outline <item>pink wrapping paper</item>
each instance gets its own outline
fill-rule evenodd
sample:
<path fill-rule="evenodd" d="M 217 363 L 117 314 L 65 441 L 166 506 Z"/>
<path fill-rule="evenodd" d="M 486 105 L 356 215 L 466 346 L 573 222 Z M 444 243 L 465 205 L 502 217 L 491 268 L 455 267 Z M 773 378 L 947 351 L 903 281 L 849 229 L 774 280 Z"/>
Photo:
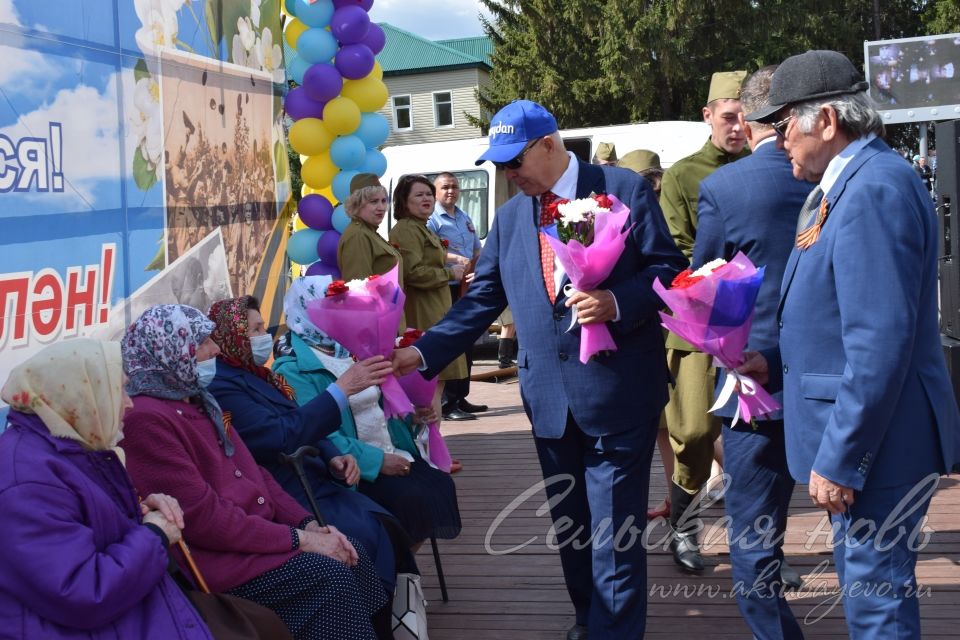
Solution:
<path fill-rule="evenodd" d="M 438 381 L 435 377 L 427 381 L 419 372 L 415 371 L 399 378 L 399 383 L 412 403 L 417 406 L 431 406 Z M 452 458 L 440 432 L 438 423 L 434 421 L 428 425 L 428 454 L 431 462 L 439 469 L 449 473 L 452 465 Z"/>

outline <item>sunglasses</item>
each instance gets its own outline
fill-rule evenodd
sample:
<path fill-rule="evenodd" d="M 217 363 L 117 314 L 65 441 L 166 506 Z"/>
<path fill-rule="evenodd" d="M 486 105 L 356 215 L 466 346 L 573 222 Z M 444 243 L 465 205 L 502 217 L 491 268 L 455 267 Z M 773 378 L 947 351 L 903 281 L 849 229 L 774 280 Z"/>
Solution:
<path fill-rule="evenodd" d="M 779 137 L 786 138 L 786 134 L 789 126 L 790 121 L 794 119 L 795 115 L 792 114 L 781 120 L 771 124 L 771 126 Z"/>
<path fill-rule="evenodd" d="M 495 162 L 493 163 L 497 168 L 502 169 L 516 170 L 522 167 L 525 156 L 542 138 L 538 138 L 523 149 L 516 157 L 506 162 Z"/>

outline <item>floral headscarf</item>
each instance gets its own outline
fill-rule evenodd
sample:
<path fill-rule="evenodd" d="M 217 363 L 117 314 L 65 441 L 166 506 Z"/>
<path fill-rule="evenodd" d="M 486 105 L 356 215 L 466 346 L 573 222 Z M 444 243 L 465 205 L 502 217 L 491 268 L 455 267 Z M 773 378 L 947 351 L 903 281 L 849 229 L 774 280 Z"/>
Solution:
<path fill-rule="evenodd" d="M 248 314 L 250 296 L 241 297 L 217 302 L 210 309 L 209 317 L 215 323 L 216 327 L 211 336 L 220 348 L 221 352 L 219 357 L 228 365 L 246 370 L 271 384 L 288 399 L 293 400 L 295 396 L 292 387 L 280 376 L 264 366 L 258 365 L 254 362 L 250 340 L 248 336 L 249 326 L 247 312 Z"/>
<path fill-rule="evenodd" d="M 127 387 L 131 396 L 140 395 L 169 399 L 199 398 L 204 409 L 214 425 L 227 456 L 233 456 L 234 445 L 226 435 L 222 412 L 212 395 L 199 384 L 196 354 L 198 348 L 215 329 L 215 324 L 194 307 L 167 304 L 150 307 L 128 328 L 121 344 L 124 368 L 129 379 Z"/>
<path fill-rule="evenodd" d="M 318 328 L 310 319 L 305 308 L 309 302 L 323 298 L 329 285 L 332 281 L 331 276 L 306 276 L 293 280 L 284 299 L 284 311 L 288 328 L 306 342 L 310 346 L 330 352 L 339 358 L 348 355 L 347 351 Z"/>
<path fill-rule="evenodd" d="M 123 373 L 120 346 L 117 342 L 105 342 L 84 338 L 77 338 L 56 343 L 45 348 L 13 369 L 0 392 L 0 397 L 15 410 L 38 416 L 53 436 L 78 441 L 94 451 L 114 448 L 121 438 Z M 122 451 L 117 453 L 123 461 Z"/>

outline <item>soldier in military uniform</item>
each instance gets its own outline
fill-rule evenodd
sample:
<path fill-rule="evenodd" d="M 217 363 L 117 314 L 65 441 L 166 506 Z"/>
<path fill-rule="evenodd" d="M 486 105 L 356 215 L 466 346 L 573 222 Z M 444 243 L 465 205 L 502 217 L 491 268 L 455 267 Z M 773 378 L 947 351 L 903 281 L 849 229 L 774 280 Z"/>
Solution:
<path fill-rule="evenodd" d="M 684 571 L 699 572 L 704 568 L 697 540 L 698 518 L 694 515 L 696 507 L 684 516 L 709 476 L 714 452 L 714 443 L 720 432 L 720 420 L 707 412 L 714 401 L 715 371 L 710 356 L 697 351 L 688 343 L 670 333 L 666 342 L 668 365 L 676 383 L 670 390 L 670 398 L 663 415 L 676 459 L 670 491 L 670 523 L 673 530 L 670 546 L 675 561 Z M 700 182 L 719 167 L 748 155 L 745 132 L 739 118 L 741 110 L 739 98 L 740 86 L 746 75 L 745 71 L 713 73 L 706 106 L 702 110 L 704 121 L 711 126 L 711 135 L 701 149 L 671 166 L 662 177 L 660 203 L 674 241 L 688 259 L 692 258 L 697 225 L 697 206 Z"/>

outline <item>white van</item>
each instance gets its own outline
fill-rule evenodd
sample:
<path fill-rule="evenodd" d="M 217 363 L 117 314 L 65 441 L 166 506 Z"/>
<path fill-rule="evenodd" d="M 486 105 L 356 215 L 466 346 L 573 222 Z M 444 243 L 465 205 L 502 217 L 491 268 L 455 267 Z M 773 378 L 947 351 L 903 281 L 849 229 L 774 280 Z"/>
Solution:
<path fill-rule="evenodd" d="M 407 174 L 422 174 L 431 179 L 442 171 L 449 171 L 457 175 L 462 189 L 458 206 L 470 215 L 482 241 L 486 236 L 497 208 L 516 193 L 515 187 L 507 181 L 503 171 L 499 171 L 489 162 L 475 167 L 475 161 L 487 148 L 488 138 L 483 137 L 463 140 L 387 147 L 382 150 L 389 164 L 382 181 L 391 195 L 399 178 Z M 665 121 L 658 122 L 563 130 L 560 131 L 567 148 L 588 163 L 601 142 L 614 142 L 619 158 L 634 149 L 647 149 L 657 152 L 664 168 L 700 149 L 709 135 L 709 126 L 702 122 Z M 379 230 L 385 238 L 394 221 L 391 207 Z"/>

